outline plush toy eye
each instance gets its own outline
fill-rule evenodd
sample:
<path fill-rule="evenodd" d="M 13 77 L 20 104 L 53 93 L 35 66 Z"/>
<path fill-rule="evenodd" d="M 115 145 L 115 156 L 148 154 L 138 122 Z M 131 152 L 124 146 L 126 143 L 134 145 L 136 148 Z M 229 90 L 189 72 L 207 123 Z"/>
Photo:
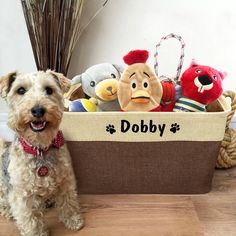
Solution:
<path fill-rule="evenodd" d="M 198 75 L 201 71 L 200 69 L 196 69 L 195 71 Z"/>
<path fill-rule="evenodd" d="M 143 82 L 143 86 L 144 88 L 148 88 L 149 87 L 149 83 L 147 79 L 144 79 Z"/>
<path fill-rule="evenodd" d="M 90 84 L 91 87 L 95 87 L 95 81 L 91 81 Z"/>
<path fill-rule="evenodd" d="M 53 93 L 53 89 L 52 88 L 47 86 L 45 89 L 47 95 L 52 95 Z"/>
<path fill-rule="evenodd" d="M 17 89 L 17 94 L 22 95 L 24 95 L 26 93 L 26 89 L 23 87 L 21 87 Z"/>
<path fill-rule="evenodd" d="M 136 80 L 132 80 L 131 83 L 131 89 L 134 90 L 136 89 L 137 85 L 137 84 Z"/>
<path fill-rule="evenodd" d="M 217 80 L 217 76 L 215 75 L 213 75 L 213 79 L 216 81 Z"/>
<path fill-rule="evenodd" d="M 116 76 L 113 72 L 111 75 L 112 78 L 116 78 Z"/>

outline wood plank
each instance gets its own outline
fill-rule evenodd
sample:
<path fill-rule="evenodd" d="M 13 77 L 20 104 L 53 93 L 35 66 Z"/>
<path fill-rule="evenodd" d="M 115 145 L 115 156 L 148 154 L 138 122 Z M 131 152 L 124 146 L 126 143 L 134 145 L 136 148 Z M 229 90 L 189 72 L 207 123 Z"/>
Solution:
<path fill-rule="evenodd" d="M 198 216 L 206 236 L 236 236 L 236 168 L 225 170 L 216 170 L 213 181 L 213 187 L 212 191 L 208 194 L 204 195 L 198 195 L 192 196 L 192 200 L 196 210 Z"/>
<path fill-rule="evenodd" d="M 51 236 L 116 236 L 120 235 L 131 236 L 195 236 L 199 236 L 203 235 L 208 236 L 236 236 L 236 209 L 235 205 L 236 199 L 236 167 L 228 170 L 216 170 L 213 182 L 213 188 L 210 193 L 201 195 L 142 195 L 82 195 L 81 200 L 82 210 L 85 217 L 86 225 L 80 232 L 75 232 L 65 229 L 64 225 L 59 223 L 54 209 L 50 210 L 46 215 L 46 222 L 51 231 Z M 0 236 L 18 236 L 19 232 L 16 227 L 15 223 L 0 216 Z"/>
<path fill-rule="evenodd" d="M 81 197 L 82 209 L 85 217 L 86 225 L 80 232 L 73 232 L 66 229 L 64 227 L 57 219 L 55 210 L 50 211 L 46 216 L 46 220 L 52 236 L 78 235 L 83 236 L 119 236 L 123 234 L 127 236 L 147 236 L 156 235 L 185 236 L 183 235 L 199 236 L 204 235 L 190 197 L 186 196 L 174 196 L 152 195 L 83 195 Z M 9 222 L 3 218 L 0 218 L 0 235 L 7 235 L 8 229 L 11 228 L 11 236 L 20 235 L 13 222 Z"/>

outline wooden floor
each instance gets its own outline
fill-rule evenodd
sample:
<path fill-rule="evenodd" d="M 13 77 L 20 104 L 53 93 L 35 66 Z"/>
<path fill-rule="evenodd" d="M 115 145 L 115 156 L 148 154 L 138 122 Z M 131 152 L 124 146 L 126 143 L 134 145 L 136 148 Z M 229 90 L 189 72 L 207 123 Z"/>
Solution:
<path fill-rule="evenodd" d="M 86 225 L 80 232 L 73 232 L 64 228 L 62 224 L 58 222 L 54 209 L 47 213 L 46 220 L 52 236 L 148 236 L 199 236 L 203 235 L 208 236 L 236 236 L 236 168 L 227 170 L 217 170 L 215 173 L 212 193 L 201 195 L 167 195 L 85 195 L 81 196 L 82 209 L 85 217 Z M 0 216 L 0 236 L 17 236 L 19 233 L 14 223 L 5 219 Z"/>

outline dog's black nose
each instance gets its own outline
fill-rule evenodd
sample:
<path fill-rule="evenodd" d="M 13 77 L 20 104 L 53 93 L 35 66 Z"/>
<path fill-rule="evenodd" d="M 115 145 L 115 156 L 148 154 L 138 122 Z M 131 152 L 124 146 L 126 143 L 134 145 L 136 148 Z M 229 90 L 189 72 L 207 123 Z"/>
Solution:
<path fill-rule="evenodd" d="M 202 76 L 198 76 L 198 78 L 199 82 L 203 85 L 210 85 L 212 83 L 212 79 L 207 75 L 200 75 Z"/>
<path fill-rule="evenodd" d="M 43 107 L 39 106 L 36 106 L 32 108 L 31 111 L 32 115 L 37 118 L 39 118 L 43 117 L 45 113 L 45 109 Z"/>

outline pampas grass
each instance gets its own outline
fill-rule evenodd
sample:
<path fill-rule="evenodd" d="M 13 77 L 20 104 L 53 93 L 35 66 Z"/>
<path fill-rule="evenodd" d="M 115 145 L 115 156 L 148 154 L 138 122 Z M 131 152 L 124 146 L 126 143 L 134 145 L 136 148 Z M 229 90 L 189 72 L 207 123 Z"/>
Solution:
<path fill-rule="evenodd" d="M 64 74 L 67 74 L 73 50 L 76 44 L 81 31 L 80 27 L 80 23 L 83 6 L 85 0 L 21 0 L 22 5 L 27 27 L 32 46 L 34 56 L 36 64 L 38 70 L 42 70 L 51 69 Z"/>

